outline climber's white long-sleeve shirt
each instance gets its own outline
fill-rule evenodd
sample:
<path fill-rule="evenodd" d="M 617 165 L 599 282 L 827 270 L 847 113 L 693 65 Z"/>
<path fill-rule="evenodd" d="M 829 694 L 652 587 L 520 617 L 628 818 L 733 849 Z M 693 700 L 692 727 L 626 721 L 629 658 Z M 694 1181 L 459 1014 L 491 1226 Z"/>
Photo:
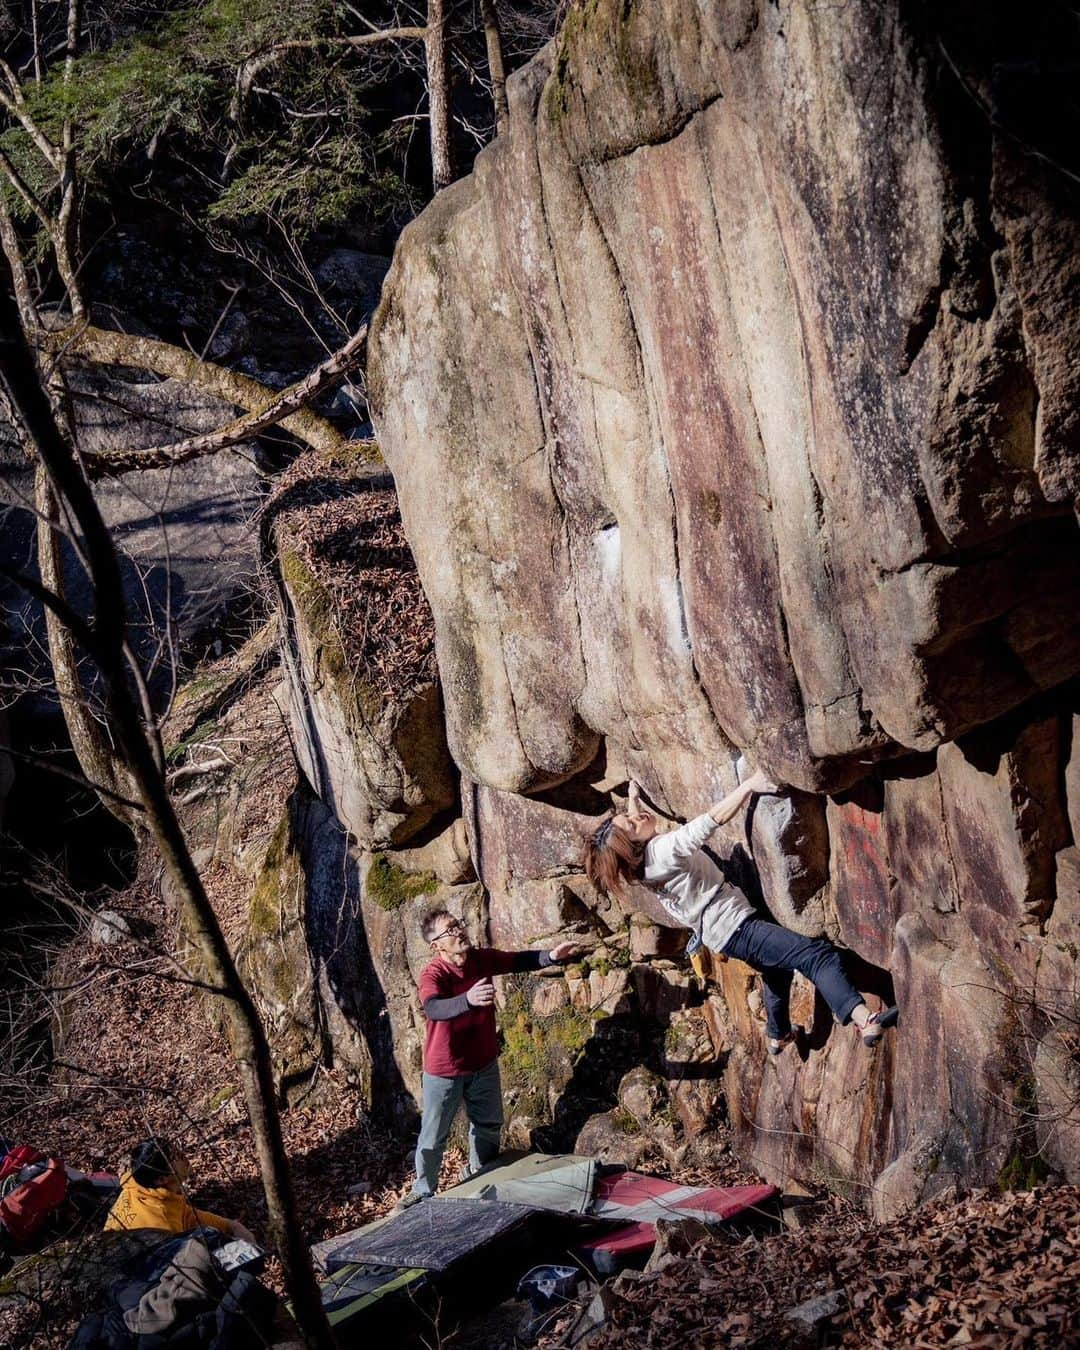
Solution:
<path fill-rule="evenodd" d="M 665 908 L 678 923 L 691 929 L 708 948 L 719 953 L 744 921 L 753 915 L 754 910 L 740 889 L 725 880 L 719 868 L 701 848 L 718 827 L 711 814 L 704 814 L 676 830 L 656 837 L 645 846 L 643 883 L 656 892 Z"/>

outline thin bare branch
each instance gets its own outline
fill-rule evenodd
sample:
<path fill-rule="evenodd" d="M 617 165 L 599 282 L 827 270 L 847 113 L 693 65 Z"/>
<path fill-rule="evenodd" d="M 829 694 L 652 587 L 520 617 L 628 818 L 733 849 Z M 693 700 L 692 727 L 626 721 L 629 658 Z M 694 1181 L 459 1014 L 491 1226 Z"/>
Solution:
<path fill-rule="evenodd" d="M 223 755 L 219 755 L 205 762 L 185 765 L 169 773 L 167 777 L 167 783 L 171 791 L 175 789 L 178 785 L 192 778 L 235 768 L 234 762 Z"/>
<path fill-rule="evenodd" d="M 0 149 L 0 168 L 17 194 L 31 212 L 35 215 L 52 240 L 55 236 L 56 222 L 49 214 L 36 195 L 22 177 L 5 152 Z"/>
<path fill-rule="evenodd" d="M 44 134 L 26 110 L 25 103 L 20 93 L 14 97 L 0 89 L 0 107 L 20 123 L 46 162 L 59 174 L 62 169 L 62 157 L 60 151 Z M 0 62 L 0 69 L 16 90 L 19 84 L 6 62 Z"/>
<path fill-rule="evenodd" d="M 40 755 L 6 746 L 3 753 L 17 760 L 29 763 L 44 771 L 108 798 L 129 810 L 140 811 L 144 810 L 140 802 L 124 797 L 105 785 L 92 781 L 84 775 L 65 768 Z"/>
<path fill-rule="evenodd" d="M 0 576 L 11 582 L 52 612 L 65 624 L 84 646 L 92 650 L 94 642 L 94 636 L 92 628 L 62 600 L 36 579 L 8 565 L 0 563 Z"/>
<path fill-rule="evenodd" d="M 166 378 L 174 378 L 254 413 L 262 413 L 276 394 L 261 382 L 241 373 L 202 359 L 179 346 L 157 339 L 103 329 L 87 323 L 79 323 L 59 332 L 38 334 L 35 339 L 44 350 L 55 351 L 65 347 L 73 355 L 108 365 L 129 366 L 147 370 Z M 347 452 L 349 445 L 347 438 L 328 420 L 309 408 L 299 408 L 281 419 L 280 425 L 312 448 L 333 454 Z"/>
<path fill-rule="evenodd" d="M 279 43 L 252 55 L 238 68 L 229 113 L 230 120 L 240 122 L 255 82 L 261 73 L 292 52 L 341 48 L 361 49 L 387 43 L 426 39 L 427 28 L 414 26 L 377 30 L 361 35 L 331 36 L 291 40 Z"/>
<path fill-rule="evenodd" d="M 115 477 L 134 470 L 165 467 L 191 461 L 252 439 L 270 427 L 284 422 L 306 405 L 360 360 L 366 341 L 368 329 L 366 323 L 346 344 L 302 379 L 283 391 L 260 411 L 252 411 L 213 432 L 196 435 L 176 443 L 140 450 L 83 454 L 83 461 L 90 479 Z"/>

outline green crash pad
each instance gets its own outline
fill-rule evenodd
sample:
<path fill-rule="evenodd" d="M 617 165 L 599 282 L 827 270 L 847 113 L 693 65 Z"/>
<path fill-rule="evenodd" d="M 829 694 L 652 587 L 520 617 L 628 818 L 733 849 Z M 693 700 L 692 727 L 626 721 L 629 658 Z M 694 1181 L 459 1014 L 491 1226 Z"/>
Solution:
<path fill-rule="evenodd" d="M 311 1249 L 316 1270 L 325 1273 L 319 1285 L 323 1305 L 332 1328 L 344 1327 L 355 1319 L 370 1315 L 385 1298 L 394 1301 L 394 1296 L 402 1296 L 412 1300 L 428 1284 L 426 1272 L 418 1268 L 398 1268 L 379 1264 L 354 1262 L 344 1264 L 326 1276 L 328 1260 L 332 1253 L 362 1234 L 375 1231 L 391 1222 L 394 1216 L 389 1214 L 361 1227 L 314 1244 Z"/>
<path fill-rule="evenodd" d="M 592 1202 L 597 1164 L 594 1159 L 567 1155 L 506 1152 L 473 1177 L 445 1191 L 438 1199 L 443 1202 L 481 1199 L 571 1215 L 585 1215 Z M 335 1329 L 374 1312 L 381 1300 L 401 1295 L 411 1301 L 430 1281 L 429 1273 L 417 1266 L 400 1267 L 348 1259 L 347 1247 L 359 1253 L 381 1229 L 394 1225 L 415 1209 L 401 1215 L 388 1215 L 361 1227 L 313 1245 L 312 1253 L 317 1269 L 326 1273 L 329 1266 L 338 1267 L 319 1284 L 330 1323 Z M 427 1201 L 415 1210 L 424 1210 Z"/>
<path fill-rule="evenodd" d="M 594 1158 L 571 1155 L 558 1155 L 505 1153 L 468 1180 L 443 1192 L 445 1200 L 484 1199 L 573 1215 L 585 1214 L 592 1204 L 597 1164 Z"/>
<path fill-rule="evenodd" d="M 322 1301 L 330 1325 L 336 1328 L 344 1325 L 371 1309 L 381 1300 L 402 1290 L 408 1290 L 410 1297 L 418 1293 L 426 1282 L 426 1273 L 420 1269 L 395 1269 L 384 1266 L 363 1264 L 353 1264 L 341 1268 L 320 1285 Z"/>

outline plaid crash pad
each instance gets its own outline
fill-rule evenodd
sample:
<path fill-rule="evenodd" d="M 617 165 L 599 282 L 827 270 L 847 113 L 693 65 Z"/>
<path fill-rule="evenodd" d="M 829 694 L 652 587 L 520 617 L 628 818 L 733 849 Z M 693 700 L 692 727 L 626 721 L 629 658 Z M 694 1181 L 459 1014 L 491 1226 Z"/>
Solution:
<path fill-rule="evenodd" d="M 711 1224 L 749 1218 L 778 1195 L 777 1187 L 764 1184 L 717 1188 L 689 1187 L 630 1171 L 625 1171 L 600 1178 L 591 1212 L 594 1217 L 615 1221 L 624 1220 L 624 1225 L 605 1235 L 580 1243 L 577 1249 L 607 1274 L 624 1261 L 648 1252 L 656 1241 L 656 1222 L 661 1219 L 674 1220 L 692 1218 Z"/>
<path fill-rule="evenodd" d="M 327 1258 L 327 1270 L 339 1269 L 346 1264 L 370 1264 L 441 1272 L 525 1223 L 533 1212 L 529 1207 L 490 1200 L 432 1198 L 417 1204 L 371 1230 L 364 1230 L 350 1242 L 336 1249 Z"/>
<path fill-rule="evenodd" d="M 590 1213 L 597 1218 L 624 1220 L 628 1222 L 652 1224 L 659 1219 L 678 1219 L 695 1218 L 708 1223 L 723 1222 L 762 1205 L 778 1194 L 776 1186 L 762 1184 L 717 1188 L 682 1186 L 663 1179 L 625 1170 L 599 1179 Z"/>

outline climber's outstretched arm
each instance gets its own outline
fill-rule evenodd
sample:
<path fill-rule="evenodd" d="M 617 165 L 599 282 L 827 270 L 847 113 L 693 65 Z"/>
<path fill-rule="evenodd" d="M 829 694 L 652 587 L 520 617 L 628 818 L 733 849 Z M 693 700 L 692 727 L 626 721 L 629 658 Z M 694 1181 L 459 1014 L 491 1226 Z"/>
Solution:
<path fill-rule="evenodd" d="M 732 819 L 743 807 L 752 795 L 775 793 L 779 791 L 777 785 L 772 782 L 762 770 L 758 770 L 729 794 L 709 808 L 708 814 L 719 824 L 723 824 Z"/>

